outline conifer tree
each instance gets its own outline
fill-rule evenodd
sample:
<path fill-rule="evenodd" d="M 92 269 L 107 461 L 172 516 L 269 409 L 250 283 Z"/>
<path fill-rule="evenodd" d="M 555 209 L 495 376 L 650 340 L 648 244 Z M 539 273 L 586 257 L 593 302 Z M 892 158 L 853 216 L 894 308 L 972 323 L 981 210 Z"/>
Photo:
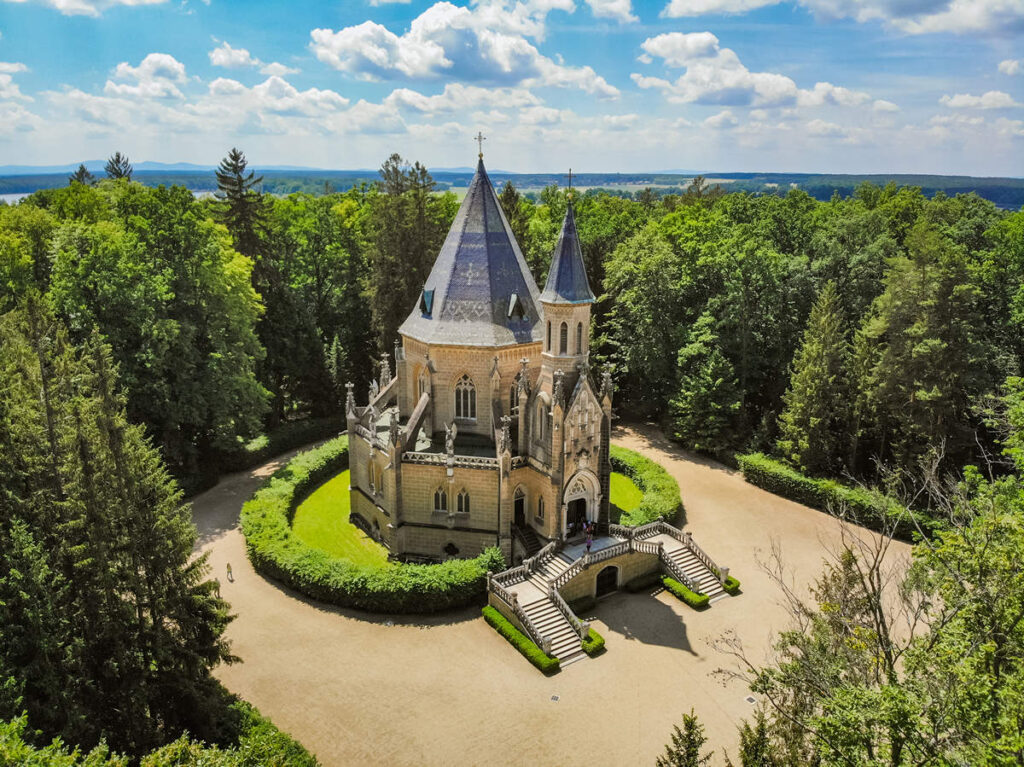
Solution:
<path fill-rule="evenodd" d="M 674 725 L 671 743 L 666 745 L 666 753 L 658 758 L 656 762 L 657 767 L 700 767 L 710 761 L 713 751 L 702 755 L 701 750 L 708 739 L 704 733 L 704 728 L 691 708 L 691 713 L 683 715 L 682 730 L 678 725 Z"/>
<path fill-rule="evenodd" d="M 849 346 L 844 327 L 841 301 L 834 284 L 829 282 L 821 292 L 811 312 L 801 345 L 793 359 L 789 388 L 783 397 L 784 407 L 779 419 L 778 449 L 788 459 L 801 468 L 812 473 L 822 473 L 838 469 L 842 461 L 842 435 L 846 433 L 849 396 L 846 373 L 849 356 Z"/>
<path fill-rule="evenodd" d="M 529 216 L 523 209 L 523 196 L 515 187 L 510 180 L 507 180 L 502 188 L 498 198 L 504 214 L 524 255 L 528 252 Z"/>
<path fill-rule="evenodd" d="M 255 263 L 259 261 L 261 237 L 266 225 L 266 201 L 257 188 L 264 181 L 262 176 L 256 177 L 254 171 L 249 170 L 244 153 L 236 148 L 232 148 L 216 170 L 218 189 L 216 195 L 220 203 L 218 209 L 221 220 L 227 227 L 234 240 L 236 249 Z"/>
<path fill-rule="evenodd" d="M 105 165 L 104 170 L 108 178 L 115 179 L 126 179 L 130 181 L 134 170 L 127 155 L 122 155 L 120 151 L 116 151 L 108 160 Z"/>
<path fill-rule="evenodd" d="M 86 168 L 84 164 L 80 164 L 73 174 L 69 178 L 69 184 L 77 182 L 86 185 L 91 185 L 95 183 L 95 177 Z"/>
<path fill-rule="evenodd" d="M 718 337 L 714 330 L 714 318 L 704 313 L 691 328 L 688 343 L 678 351 L 679 384 L 677 394 L 670 403 L 676 438 L 693 449 L 713 453 L 728 447 L 731 442 L 734 423 L 740 411 L 741 394 L 737 386 L 735 372 L 719 345 Z"/>
<path fill-rule="evenodd" d="M 214 735 L 218 692 L 209 670 L 219 662 L 233 660 L 221 635 L 229 619 L 226 604 L 213 594 L 204 557 L 193 558 L 195 532 L 180 493 L 141 428 L 127 422 L 110 350 L 95 333 L 81 348 L 70 345 L 66 331 L 40 300 L 29 297 L 24 307 L 0 319 L 0 461 L 0 611 L 5 639 L 0 645 L 0 718 L 14 719 L 26 710 L 30 726 L 88 748 L 102 739 L 135 755 L 188 731 L 201 736 Z"/>

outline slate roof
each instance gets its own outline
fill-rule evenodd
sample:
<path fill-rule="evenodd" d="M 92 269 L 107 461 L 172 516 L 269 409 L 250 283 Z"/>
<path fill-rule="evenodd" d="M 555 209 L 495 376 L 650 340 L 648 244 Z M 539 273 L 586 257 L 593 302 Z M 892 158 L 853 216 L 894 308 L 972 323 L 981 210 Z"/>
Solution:
<path fill-rule="evenodd" d="M 462 203 L 415 306 L 399 330 L 400 334 L 431 344 L 483 346 L 500 346 L 541 341 L 543 313 L 539 301 L 539 291 L 501 208 L 481 159 Z"/>
<path fill-rule="evenodd" d="M 577 232 L 573 205 L 570 200 L 555 249 L 545 287 L 540 297 L 541 301 L 553 303 L 586 303 L 595 301 L 595 297 L 590 288 L 585 269 Z"/>

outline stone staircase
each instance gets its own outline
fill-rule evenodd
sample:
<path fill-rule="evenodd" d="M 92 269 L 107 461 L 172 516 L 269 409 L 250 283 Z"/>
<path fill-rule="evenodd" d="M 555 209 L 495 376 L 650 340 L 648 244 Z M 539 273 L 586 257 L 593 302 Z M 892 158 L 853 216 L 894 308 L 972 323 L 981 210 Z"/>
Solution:
<path fill-rule="evenodd" d="M 540 541 L 534 530 L 530 527 L 517 527 L 516 528 L 520 541 L 526 550 L 526 557 L 533 557 L 539 552 L 542 546 Z"/>
<path fill-rule="evenodd" d="M 666 550 L 668 557 L 687 575 L 697 584 L 699 592 L 707 595 L 711 601 L 727 595 L 719 579 L 690 549 L 683 547 Z"/>

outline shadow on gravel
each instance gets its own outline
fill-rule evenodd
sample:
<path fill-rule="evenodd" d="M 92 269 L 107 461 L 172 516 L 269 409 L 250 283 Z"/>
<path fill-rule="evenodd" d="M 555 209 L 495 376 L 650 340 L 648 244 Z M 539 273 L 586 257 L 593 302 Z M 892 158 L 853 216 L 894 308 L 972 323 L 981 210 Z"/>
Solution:
<path fill-rule="evenodd" d="M 607 625 L 610 631 L 629 641 L 637 641 L 647 644 L 658 645 L 681 650 L 697 656 L 688 638 L 686 623 L 672 608 L 654 597 L 653 593 L 618 593 L 600 600 L 592 615 Z M 619 637 L 607 636 L 609 646 L 614 653 L 614 643 Z"/>

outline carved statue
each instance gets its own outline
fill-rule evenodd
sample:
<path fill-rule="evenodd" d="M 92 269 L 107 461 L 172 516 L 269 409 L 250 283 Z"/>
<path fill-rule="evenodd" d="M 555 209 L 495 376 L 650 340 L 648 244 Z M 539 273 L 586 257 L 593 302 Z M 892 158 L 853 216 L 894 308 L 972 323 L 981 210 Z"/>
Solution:
<path fill-rule="evenodd" d="M 602 386 L 601 397 L 612 397 L 613 387 L 611 371 L 606 368 L 603 373 L 602 380 Z"/>
<path fill-rule="evenodd" d="M 511 427 L 511 418 L 507 415 L 501 417 L 501 436 L 499 450 L 502 453 L 506 452 L 510 450 L 511 442 L 510 425 Z"/>
<path fill-rule="evenodd" d="M 379 393 L 380 389 L 377 380 L 371 380 L 369 387 L 369 399 L 371 403 L 376 399 Z"/>
<path fill-rule="evenodd" d="M 346 385 L 347 394 L 346 395 L 346 413 L 354 413 L 355 408 L 354 385 L 350 380 Z"/>
<path fill-rule="evenodd" d="M 379 388 L 382 389 L 390 383 L 391 379 L 391 374 L 389 357 L 385 352 L 381 356 L 381 360 L 380 381 Z"/>
<path fill-rule="evenodd" d="M 454 421 L 449 428 L 446 424 L 445 429 L 446 434 L 445 439 L 446 452 L 450 455 L 454 455 L 454 446 L 457 433 L 457 425 Z"/>

